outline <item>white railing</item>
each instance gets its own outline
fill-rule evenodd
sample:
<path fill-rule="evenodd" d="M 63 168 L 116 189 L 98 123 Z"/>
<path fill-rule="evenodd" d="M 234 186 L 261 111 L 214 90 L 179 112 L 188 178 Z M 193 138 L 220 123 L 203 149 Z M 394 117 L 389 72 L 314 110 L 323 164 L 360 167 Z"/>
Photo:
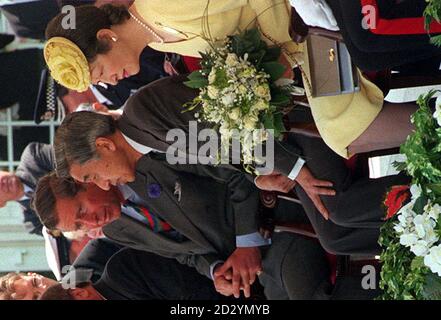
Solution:
<path fill-rule="evenodd" d="M 56 127 L 61 123 L 57 121 L 46 121 L 41 123 L 37 126 L 34 121 L 29 120 L 25 121 L 21 120 L 13 120 L 12 116 L 12 112 L 11 108 L 6 108 L 6 120 L 0 120 L 0 127 L 7 127 L 7 161 L 0 161 L 0 167 L 7 167 L 10 172 L 14 171 L 14 169 L 20 162 L 14 160 L 14 146 L 13 131 L 14 127 L 35 127 L 37 131 L 39 127 L 49 127 L 49 143 L 53 143 L 55 132 Z"/>

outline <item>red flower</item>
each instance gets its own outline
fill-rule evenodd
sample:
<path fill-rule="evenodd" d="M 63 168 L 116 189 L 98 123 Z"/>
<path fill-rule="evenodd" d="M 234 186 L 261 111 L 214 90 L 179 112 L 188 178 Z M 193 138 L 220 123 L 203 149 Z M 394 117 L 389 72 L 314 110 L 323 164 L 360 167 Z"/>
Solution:
<path fill-rule="evenodd" d="M 407 185 L 403 185 L 399 186 L 393 186 L 387 195 L 384 204 L 387 208 L 385 220 L 392 218 L 400 209 L 405 201 L 410 198 L 411 194 L 410 193 L 410 187 Z"/>

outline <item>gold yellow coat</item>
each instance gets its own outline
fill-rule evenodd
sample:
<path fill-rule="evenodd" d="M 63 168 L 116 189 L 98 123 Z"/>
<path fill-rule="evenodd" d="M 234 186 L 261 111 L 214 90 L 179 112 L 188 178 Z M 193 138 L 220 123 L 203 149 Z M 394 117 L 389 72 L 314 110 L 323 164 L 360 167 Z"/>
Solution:
<path fill-rule="evenodd" d="M 305 46 L 294 44 L 289 36 L 290 6 L 287 0 L 211 0 L 208 7 L 208 15 L 206 14 L 207 0 L 184 0 L 178 1 L 156 0 L 136 0 L 135 5 L 136 9 L 144 20 L 157 27 L 173 33 L 177 36 L 182 37 L 182 41 L 162 44 L 156 43 L 149 44 L 154 49 L 165 52 L 173 52 L 186 56 L 200 57 L 198 52 L 208 50 L 208 43 L 200 37 L 206 29 L 202 17 L 206 17 L 208 22 L 211 39 L 222 39 L 241 30 L 258 27 L 269 44 L 277 43 L 283 50 L 292 64 L 301 63 L 307 76 L 309 72 L 307 58 L 304 54 Z M 382 107 L 384 98 L 380 89 L 370 82 L 363 78 L 361 82 L 361 91 L 356 93 L 329 97 L 311 98 L 308 86 L 306 86 L 313 115 L 317 126 L 325 142 L 338 154 L 347 157 L 347 146 L 361 135 L 378 114 Z"/>

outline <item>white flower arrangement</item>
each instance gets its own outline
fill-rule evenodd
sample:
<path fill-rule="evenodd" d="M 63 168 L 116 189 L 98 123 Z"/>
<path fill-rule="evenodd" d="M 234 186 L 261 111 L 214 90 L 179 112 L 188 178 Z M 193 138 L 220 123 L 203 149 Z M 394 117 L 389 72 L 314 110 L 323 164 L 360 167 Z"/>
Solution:
<path fill-rule="evenodd" d="M 441 212 L 441 206 L 430 201 L 424 206 L 424 211 L 422 214 L 418 214 L 413 210 L 417 200 L 419 199 L 422 190 L 416 185 L 412 185 L 410 190 L 412 194 L 411 201 L 400 209 L 397 214 L 398 216 L 398 222 L 395 224 L 394 229 L 399 236 L 401 245 L 407 247 L 417 256 L 422 257 L 426 257 L 429 253 L 432 247 L 439 242 L 440 238 L 435 231 L 438 219 Z M 434 272 L 430 264 L 425 266 L 429 267 Z"/>
<path fill-rule="evenodd" d="M 436 92 L 431 90 L 428 94 L 420 96 L 417 102 L 419 106 L 418 110 L 413 114 L 411 119 L 416 128 L 407 138 L 405 143 L 401 146 L 400 151 L 405 157 L 405 162 L 395 164 L 399 170 L 405 170 L 412 178 L 411 186 L 396 186 L 391 189 L 386 198 L 385 204 L 387 208 L 386 222 L 381 229 L 379 242 L 383 249 L 381 256 L 382 268 L 380 286 L 384 292 L 381 299 L 441 299 L 441 156 L 441 107 L 437 106 L 435 112 L 430 108 L 429 102 Z"/>
<path fill-rule="evenodd" d="M 269 48 L 261 39 L 260 33 L 256 30 L 248 30 L 241 34 L 229 37 L 220 43 L 212 44 L 210 52 L 202 53 L 202 70 L 193 72 L 186 83 L 190 87 L 199 89 L 199 96 L 190 103 L 185 106 L 188 111 L 200 106 L 197 118 L 199 122 L 208 122 L 213 124 L 219 131 L 221 135 L 221 150 L 228 150 L 232 145 L 232 138 L 239 140 L 241 149 L 241 160 L 247 170 L 251 170 L 255 164 L 262 164 L 264 160 L 254 153 L 256 147 L 266 142 L 269 137 L 279 138 L 284 130 L 282 118 L 282 109 L 290 103 L 289 95 L 293 89 L 292 80 L 281 78 L 286 68 L 278 62 L 281 53 L 280 48 Z"/>

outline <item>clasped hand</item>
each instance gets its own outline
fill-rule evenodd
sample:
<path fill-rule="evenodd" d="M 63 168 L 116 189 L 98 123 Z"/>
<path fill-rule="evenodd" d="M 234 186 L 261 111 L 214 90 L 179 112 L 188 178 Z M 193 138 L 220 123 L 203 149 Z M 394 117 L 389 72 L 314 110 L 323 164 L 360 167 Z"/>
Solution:
<path fill-rule="evenodd" d="M 333 196 L 336 194 L 335 190 L 329 189 L 333 186 L 332 182 L 316 179 L 305 164 L 294 181 L 290 179 L 286 176 L 279 173 L 274 173 L 270 175 L 260 176 L 256 178 L 256 186 L 260 189 L 268 191 L 273 191 L 287 193 L 293 189 L 297 182 L 303 189 L 318 210 L 327 221 L 329 218 L 329 212 L 321 200 L 320 195 Z"/>
<path fill-rule="evenodd" d="M 243 290 L 245 298 L 249 298 L 251 295 L 251 286 L 255 281 L 258 274 L 262 271 L 260 251 L 258 247 L 252 247 L 248 248 L 237 248 L 229 258 L 224 263 L 217 266 L 214 272 L 214 283 L 217 291 L 226 296 L 234 295 L 235 299 L 240 297 L 240 290 Z"/>

